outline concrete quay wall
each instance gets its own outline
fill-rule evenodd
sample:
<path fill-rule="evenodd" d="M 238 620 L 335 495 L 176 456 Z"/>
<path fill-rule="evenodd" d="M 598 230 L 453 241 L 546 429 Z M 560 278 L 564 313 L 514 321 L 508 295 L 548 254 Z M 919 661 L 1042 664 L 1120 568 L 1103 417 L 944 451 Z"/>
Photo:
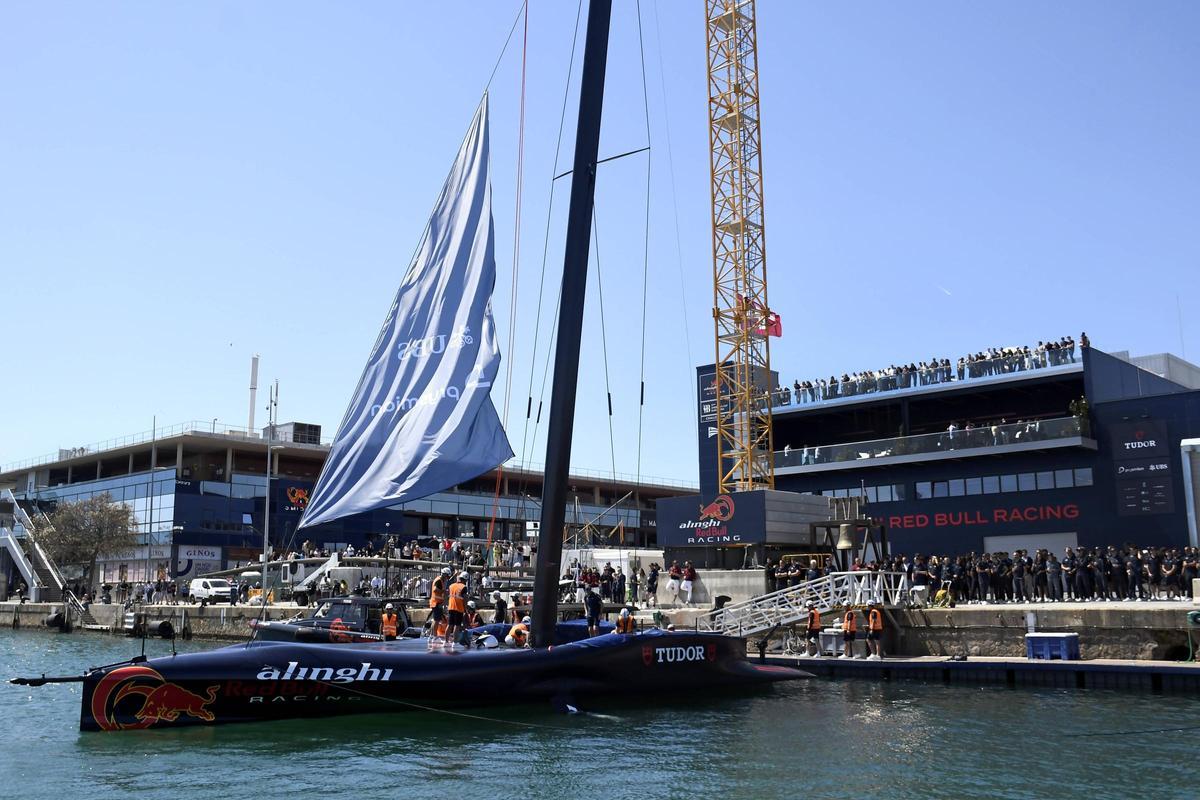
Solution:
<path fill-rule="evenodd" d="M 1175 660 L 1186 656 L 1188 644 L 1186 613 L 1196 607 L 1189 604 L 1154 605 L 1097 604 L 1093 606 L 1078 604 L 1024 606 L 968 606 L 949 609 L 915 609 L 891 612 L 900 628 L 889 632 L 891 652 L 900 655 L 1025 657 L 1025 635 L 1028 630 L 1027 614 L 1032 614 L 1036 632 L 1070 632 L 1079 634 L 1081 659 Z"/>

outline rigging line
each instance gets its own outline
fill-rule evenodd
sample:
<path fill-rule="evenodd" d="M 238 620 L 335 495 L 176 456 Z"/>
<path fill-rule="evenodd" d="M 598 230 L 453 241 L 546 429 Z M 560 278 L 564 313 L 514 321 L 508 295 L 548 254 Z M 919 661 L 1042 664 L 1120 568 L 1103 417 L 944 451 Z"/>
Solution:
<path fill-rule="evenodd" d="M 1190 726 L 1185 726 L 1125 731 L 1074 733 L 1060 734 L 1063 736 L 1069 738 L 1100 737 L 1109 736 L 1124 736 L 1173 732 L 1187 732 L 1200 730 L 1200 725 L 1194 725 Z"/>
<path fill-rule="evenodd" d="M 664 113 L 664 130 L 669 178 L 671 189 L 671 202 L 673 211 L 677 266 L 679 275 L 680 295 L 683 312 L 683 325 L 689 365 L 695 364 L 691 343 L 687 312 L 688 306 L 685 275 L 682 260 L 682 251 L 676 181 L 674 169 L 669 118 L 669 113 Z M 659 23 L 658 2 L 654 1 L 655 38 L 658 45 L 657 52 L 659 67 L 659 79 L 664 105 L 668 102 L 665 82 L 665 70 L 662 53 L 662 41 Z M 689 367 L 687 380 L 693 399 L 692 407 L 693 417 L 697 425 L 699 424 L 699 409 L 697 393 L 697 382 Z"/>
<path fill-rule="evenodd" d="M 650 151 L 651 148 L 649 145 L 636 149 L 601 159 L 595 162 L 594 166 L 598 166 L 602 164 L 630 156 Z M 573 169 L 554 176 L 553 180 L 557 181 L 559 179 L 567 176 L 573 174 Z"/>
<path fill-rule="evenodd" d="M 643 425 L 645 402 L 645 368 L 649 246 L 651 201 L 651 181 L 652 157 L 646 159 L 645 215 L 644 226 L 640 358 L 637 452 L 635 483 L 640 492 L 643 444 Z M 652 141 L 646 76 L 645 53 L 640 0 L 636 0 L 636 6 L 641 78 L 643 93 L 643 106 L 648 146 Z"/>
<path fill-rule="evenodd" d="M 506 364 L 505 387 L 502 422 L 505 431 L 508 426 L 512 384 L 512 373 L 515 360 L 514 355 L 518 314 L 518 293 L 520 254 L 521 215 L 523 191 L 525 127 L 528 38 L 528 0 L 523 5 L 524 27 L 523 31 L 521 65 L 518 134 L 518 154 L 516 170 L 516 190 L 514 220 L 512 271 L 509 312 L 509 332 L 506 352 L 510 355 Z M 496 470 L 496 482 L 491 512 L 488 524 L 487 547 L 490 554 L 505 466 L 501 463 Z"/>
<path fill-rule="evenodd" d="M 567 727 L 547 725 L 510 720 L 506 720 L 444 709 L 383 696 L 352 688 L 346 684 L 340 684 L 316 679 L 314 682 L 341 691 L 346 691 L 376 700 L 392 703 L 420 710 L 489 722 L 523 727 L 558 730 L 571 730 Z M 263 669 L 275 669 L 270 664 L 264 664 Z"/>
<path fill-rule="evenodd" d="M 484 89 L 484 93 L 487 93 L 495 76 L 518 24 L 526 10 L 527 0 L 523 0 L 518 8 L 512 25 L 489 77 Z"/>
<path fill-rule="evenodd" d="M 541 323 L 552 216 L 555 184 L 551 181 L 547 210 L 540 274 L 534 337 L 530 355 L 530 369 L 528 389 L 529 405 L 532 405 L 533 388 Z M 578 39 L 583 0 L 578 1 L 577 10 L 566 79 L 563 94 L 552 175 L 557 172 L 561 155 L 563 133 L 571 80 Z M 530 410 L 527 406 L 527 412 L 523 427 L 521 462 L 528 462 L 527 453 Z M 523 490 L 529 478 L 525 475 L 520 488 Z M 556 303 L 555 320 L 558 313 Z"/>
<path fill-rule="evenodd" d="M 593 218 L 592 227 L 592 232 L 595 245 L 595 259 L 601 330 L 601 342 L 608 410 L 608 428 L 610 448 L 610 459 L 613 478 L 615 480 L 617 472 L 615 466 L 615 443 L 613 429 L 613 418 L 612 397 L 607 350 L 607 339 L 604 306 L 604 301 L 597 211 L 593 202 L 592 214 Z"/>
<path fill-rule="evenodd" d="M 528 10 L 526 2 L 525 7 L 521 65 L 517 158 L 512 273 L 509 314 L 510 324 L 507 348 L 509 355 L 514 352 L 515 333 L 517 326 L 517 307 L 520 254 L 521 216 L 523 193 L 527 63 Z M 503 411 L 503 423 L 507 428 L 511 393 L 511 377 L 514 358 L 508 358 L 505 397 Z"/>

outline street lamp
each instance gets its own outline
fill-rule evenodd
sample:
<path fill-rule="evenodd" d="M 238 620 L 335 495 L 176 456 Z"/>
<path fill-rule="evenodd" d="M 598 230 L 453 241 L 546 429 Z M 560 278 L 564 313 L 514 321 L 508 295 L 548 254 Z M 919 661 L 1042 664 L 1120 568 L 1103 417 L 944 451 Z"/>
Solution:
<path fill-rule="evenodd" d="M 266 486 L 264 509 L 262 567 L 262 592 L 261 599 L 264 606 L 267 602 L 267 570 L 269 551 L 269 541 L 271 488 L 273 451 L 284 449 L 282 445 L 267 447 Z"/>

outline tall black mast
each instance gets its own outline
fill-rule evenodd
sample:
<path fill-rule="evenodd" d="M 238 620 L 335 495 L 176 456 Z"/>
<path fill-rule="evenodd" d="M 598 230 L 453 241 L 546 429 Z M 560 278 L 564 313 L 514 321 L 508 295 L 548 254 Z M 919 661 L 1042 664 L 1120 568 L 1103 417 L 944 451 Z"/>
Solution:
<path fill-rule="evenodd" d="M 584 51 L 577 128 L 565 248 L 564 266 L 549 421 L 531 632 L 533 646 L 545 647 L 552 644 L 556 622 L 568 474 L 572 441 L 595 183 L 595 172 L 600 132 L 612 0 L 590 0 Z"/>

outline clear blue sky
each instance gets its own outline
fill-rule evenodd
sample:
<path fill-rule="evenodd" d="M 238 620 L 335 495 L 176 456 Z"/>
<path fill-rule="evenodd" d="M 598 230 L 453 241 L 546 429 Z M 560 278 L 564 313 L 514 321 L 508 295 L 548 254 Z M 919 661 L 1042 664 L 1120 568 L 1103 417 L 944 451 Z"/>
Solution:
<path fill-rule="evenodd" d="M 516 11 L 517 3 L 7 3 L 0 8 L 0 251 L 5 388 L 0 395 L 0 464 L 171 422 L 204 418 L 245 425 L 249 356 L 262 353 L 261 384 L 281 380 L 281 419 L 319 422 L 332 434 Z M 1200 240 L 1200 5 L 1191 2 L 819 3 L 759 0 L 759 33 L 770 298 L 784 318 L 785 337 L 773 345 L 773 363 L 786 381 L 1088 331 L 1097 347 L 1138 352 L 1180 351 L 1179 295 L 1187 356 L 1200 361 Z M 643 473 L 694 480 L 693 365 L 712 360 L 711 271 L 703 15 L 700 2 L 642 1 L 653 139 L 650 310 Z M 520 454 L 557 127 L 576 4 L 533 0 L 530 15 L 525 198 L 520 270 L 510 438 Z M 618 472 L 635 470 L 645 156 L 603 166 L 597 204 Z M 494 190 L 500 272 L 495 299 L 502 344 L 509 332 L 520 40 L 500 64 L 492 89 Z M 645 145 L 635 4 L 616 0 L 602 154 L 613 154 Z M 574 465 L 611 468 L 596 283 L 591 284 Z M 557 287 L 567 183 L 562 180 L 551 219 L 548 297 Z M 526 457 L 543 459 L 541 436 Z"/>

